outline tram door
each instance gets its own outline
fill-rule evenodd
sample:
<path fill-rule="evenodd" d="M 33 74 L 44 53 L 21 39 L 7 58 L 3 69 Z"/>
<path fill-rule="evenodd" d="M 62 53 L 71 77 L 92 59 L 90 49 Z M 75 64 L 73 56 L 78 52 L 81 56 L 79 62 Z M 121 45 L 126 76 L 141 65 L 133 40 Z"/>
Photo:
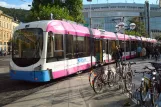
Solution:
<path fill-rule="evenodd" d="M 96 62 L 98 62 L 102 63 L 103 61 L 103 45 L 102 47 L 103 41 L 99 39 L 95 39 L 94 44 L 94 55 L 96 59 Z"/>
<path fill-rule="evenodd" d="M 109 60 L 108 58 L 109 62 L 113 61 L 115 58 L 116 45 L 120 44 L 119 43 L 119 41 L 112 40 L 108 40 L 107 47 L 107 51 L 106 52 L 108 55 Z"/>

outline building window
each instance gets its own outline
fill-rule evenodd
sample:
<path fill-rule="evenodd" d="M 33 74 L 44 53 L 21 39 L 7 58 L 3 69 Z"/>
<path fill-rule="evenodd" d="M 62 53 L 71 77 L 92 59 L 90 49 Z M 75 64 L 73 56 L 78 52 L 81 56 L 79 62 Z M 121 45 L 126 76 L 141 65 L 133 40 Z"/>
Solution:
<path fill-rule="evenodd" d="M 4 33 L 4 40 L 5 38 L 5 31 Z"/>

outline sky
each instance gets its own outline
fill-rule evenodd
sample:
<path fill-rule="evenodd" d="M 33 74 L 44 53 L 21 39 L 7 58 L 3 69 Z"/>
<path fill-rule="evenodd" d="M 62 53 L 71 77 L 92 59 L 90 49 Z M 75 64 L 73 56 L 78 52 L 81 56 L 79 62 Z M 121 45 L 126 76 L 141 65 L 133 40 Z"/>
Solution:
<path fill-rule="evenodd" d="M 21 9 L 19 8 L 28 10 L 31 8 L 27 5 L 31 5 L 32 4 L 32 0 L 0 0 L 0 6 L 10 8 L 14 8 Z M 142 4 L 146 1 L 144 0 L 92 0 L 91 4 L 104 3 L 135 3 L 133 2 L 138 3 L 142 3 Z M 158 1 L 157 4 L 160 4 L 158 2 L 160 1 L 158 0 L 149 0 L 149 3 L 152 4 L 156 4 L 156 1 Z M 91 3 L 86 1 L 88 0 L 83 0 L 83 4 L 89 4 Z"/>

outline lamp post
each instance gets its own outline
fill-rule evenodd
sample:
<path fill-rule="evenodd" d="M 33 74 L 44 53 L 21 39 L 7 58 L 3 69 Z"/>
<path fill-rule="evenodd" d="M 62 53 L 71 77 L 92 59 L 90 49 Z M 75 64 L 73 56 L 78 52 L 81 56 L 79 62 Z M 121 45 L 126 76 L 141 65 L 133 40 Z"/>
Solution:
<path fill-rule="evenodd" d="M 120 22 L 119 24 L 115 26 L 117 32 L 123 31 L 122 32 L 120 32 L 124 34 L 124 59 L 126 62 L 126 53 L 125 55 L 126 51 L 126 47 L 125 38 L 125 23 L 124 22 Z M 131 23 L 130 26 L 131 31 L 132 30 L 135 29 L 136 25 L 135 23 Z"/>
<path fill-rule="evenodd" d="M 90 16 L 89 14 L 90 22 L 90 29 L 91 27 L 92 22 L 91 17 L 91 4 L 92 0 L 88 0 L 86 1 L 90 2 L 90 14 L 89 12 Z"/>
<path fill-rule="evenodd" d="M 91 37 L 90 42 L 90 47 L 91 51 L 90 53 L 91 55 L 90 54 L 91 58 L 91 69 L 93 69 L 92 59 L 93 53 L 93 40 Z M 90 27 L 91 29 L 91 22 L 92 24 L 91 19 L 91 4 L 92 0 L 88 0 L 86 1 L 90 2 L 90 14 L 89 12 L 90 16 L 89 14 L 90 22 Z M 92 37 L 92 35 L 90 36 Z M 92 30 L 90 30 L 90 31 L 91 31 Z"/>

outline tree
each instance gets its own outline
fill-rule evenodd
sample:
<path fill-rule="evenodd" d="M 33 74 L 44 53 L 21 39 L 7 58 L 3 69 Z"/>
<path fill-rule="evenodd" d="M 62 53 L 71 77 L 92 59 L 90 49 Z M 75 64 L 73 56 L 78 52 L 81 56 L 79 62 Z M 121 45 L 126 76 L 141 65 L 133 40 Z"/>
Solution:
<path fill-rule="evenodd" d="M 66 0 L 66 1 L 64 0 L 66 2 L 62 2 L 63 0 L 33 0 L 31 11 L 29 17 L 32 19 L 27 21 L 32 21 L 37 20 L 38 16 L 40 19 L 41 20 L 46 19 L 50 19 L 50 14 L 52 13 L 54 15 L 54 19 L 65 19 L 74 21 L 80 23 L 84 23 L 82 12 L 82 6 L 83 8 L 82 0 Z"/>
<path fill-rule="evenodd" d="M 140 17 L 133 17 L 132 19 L 128 20 L 130 24 L 131 23 L 135 23 L 136 25 L 136 29 L 135 27 L 134 31 L 126 31 L 126 34 L 134 35 L 147 37 L 148 35 L 146 32 L 144 23 L 141 21 L 140 22 Z"/>
<path fill-rule="evenodd" d="M 69 13 L 67 9 L 65 7 L 64 9 L 60 7 L 57 5 L 58 6 L 53 5 L 53 6 L 48 5 L 46 6 L 42 6 L 40 3 L 39 7 L 39 11 L 35 10 L 33 10 L 30 12 L 30 16 L 28 17 L 30 17 L 28 21 L 43 20 L 47 20 L 51 19 L 50 15 L 52 14 L 50 13 L 53 13 L 53 17 L 54 19 L 58 19 L 61 20 L 62 19 L 73 20 L 73 19 L 70 15 L 69 17 Z"/>
<path fill-rule="evenodd" d="M 69 9 L 70 16 L 72 16 L 73 17 L 75 22 L 84 23 L 85 23 L 82 12 L 83 7 L 82 0 L 66 0 L 65 7 L 67 7 L 68 11 Z"/>

